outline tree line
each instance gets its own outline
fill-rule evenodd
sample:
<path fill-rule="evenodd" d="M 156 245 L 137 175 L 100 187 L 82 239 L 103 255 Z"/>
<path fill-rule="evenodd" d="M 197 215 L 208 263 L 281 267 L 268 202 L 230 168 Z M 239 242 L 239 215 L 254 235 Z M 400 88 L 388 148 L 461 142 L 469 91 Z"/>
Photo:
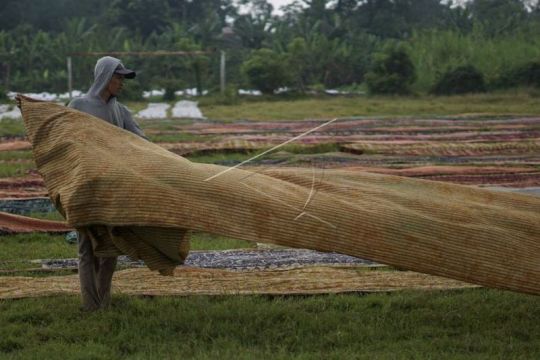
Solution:
<path fill-rule="evenodd" d="M 227 55 L 227 80 L 231 88 L 255 87 L 268 94 L 285 86 L 300 92 L 327 88 L 366 89 L 374 93 L 453 93 L 479 91 L 518 86 L 540 86 L 540 6 L 537 0 L 472 0 L 465 2 L 430 0 L 298 0 L 285 7 L 280 15 L 275 15 L 271 4 L 264 0 L 5 0 L 0 15 L 0 86 L 18 91 L 66 91 L 67 77 L 66 56 L 79 52 L 136 51 L 172 50 L 177 51 L 214 50 L 207 55 L 187 57 L 127 57 L 123 62 L 140 71 L 137 80 L 131 83 L 130 96 L 138 98 L 141 89 L 157 88 L 176 89 L 193 87 L 215 90 L 219 87 L 219 51 L 224 50 Z M 84 90 L 90 85 L 95 57 L 75 57 L 73 65 L 75 87 Z"/>

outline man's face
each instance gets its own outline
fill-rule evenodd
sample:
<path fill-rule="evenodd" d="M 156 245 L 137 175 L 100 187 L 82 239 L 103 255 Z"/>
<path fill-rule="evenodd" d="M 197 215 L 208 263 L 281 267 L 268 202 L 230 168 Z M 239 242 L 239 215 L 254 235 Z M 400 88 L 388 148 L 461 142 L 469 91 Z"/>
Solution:
<path fill-rule="evenodd" d="M 113 74 L 113 75 L 106 89 L 110 92 L 111 96 L 118 96 L 122 89 L 123 88 L 124 76 L 119 74 Z"/>

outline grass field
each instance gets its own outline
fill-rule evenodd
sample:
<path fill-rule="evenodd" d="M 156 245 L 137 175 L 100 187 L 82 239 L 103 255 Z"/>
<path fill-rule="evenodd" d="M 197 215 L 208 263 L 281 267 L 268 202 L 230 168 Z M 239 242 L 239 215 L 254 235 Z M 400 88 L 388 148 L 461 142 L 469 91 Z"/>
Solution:
<path fill-rule="evenodd" d="M 274 120 L 329 119 L 339 117 L 372 116 L 432 116 L 468 114 L 515 115 L 540 114 L 540 93 L 536 90 L 520 90 L 513 92 L 494 93 L 473 95 L 442 97 L 423 96 L 419 97 L 326 97 L 288 100 L 279 98 L 271 101 L 257 101 L 257 99 L 242 102 L 236 105 L 219 105 L 201 100 L 200 105 L 202 113 L 210 119 L 217 119 L 226 121 L 243 120 L 265 121 Z"/>
<path fill-rule="evenodd" d="M 153 297 L 115 296 L 110 310 L 89 314 L 80 311 L 78 297 L 68 296 L 14 300 L 0 300 L 0 359 L 110 359 L 115 358 L 142 359 L 182 358 L 199 359 L 540 359 L 540 302 L 538 297 L 489 289 L 470 289 L 455 291 L 411 291 L 395 293 L 303 296 L 243 296 Z M 425 117 L 470 114 L 491 116 L 540 114 L 540 93 L 521 89 L 521 92 L 448 97 L 330 97 L 289 99 L 282 97 L 271 99 L 243 99 L 233 105 L 222 105 L 214 99 L 200 99 L 201 110 L 209 119 L 227 122 L 242 120 L 260 121 L 273 120 L 326 119 L 337 117 L 362 116 L 390 117 L 411 116 Z M 0 237 L 0 270 L 19 270 L 1 276 L 37 276 L 24 270 L 37 266 L 27 260 L 49 258 L 73 258 L 77 256 L 77 247 L 66 242 L 63 235 L 30 234 Z M 174 134 L 177 125 L 189 123 L 183 120 L 159 121 L 145 120 L 140 123 L 146 131 L 156 130 L 153 141 L 198 141 L 197 134 Z M 0 177 L 23 175 L 33 165 L 30 151 L 0 151 Z M 215 250 L 254 247 L 253 243 L 201 233 L 193 233 L 192 250 Z M 203 162 L 242 161 L 254 154 L 235 152 L 190 156 L 191 161 Z M 0 121 L 0 138 L 24 137 L 22 122 L 15 120 Z M 293 144 L 284 149 L 293 154 L 329 152 L 337 150 L 336 144 L 322 144 L 310 147 Z M 38 218 L 61 219 L 57 214 L 30 214 Z M 145 108 L 143 103 L 128 104 L 133 111 Z"/>
<path fill-rule="evenodd" d="M 0 300 L 0 357 L 5 358 L 37 359 L 41 358 L 92 359 L 131 358 L 142 359 L 357 359 L 536 359 L 540 357 L 540 308 L 537 297 L 492 290 L 478 289 L 452 292 L 410 292 L 362 295 L 357 294 L 301 297 L 230 296 L 226 297 L 139 297 L 117 296 L 110 310 L 89 314 L 80 312 L 78 298 L 71 296 L 5 301 Z"/>
<path fill-rule="evenodd" d="M 78 298 L 74 296 L 60 296 L 32 299 L 0 300 L 0 358 L 26 359 L 49 358 L 102 359 L 119 358 L 154 359 L 158 358 L 227 359 L 407 359 L 415 358 L 488 359 L 534 359 L 540 357 L 540 304 L 538 297 L 487 289 L 472 289 L 456 291 L 412 291 L 397 293 L 304 296 L 148 297 L 115 296 L 111 310 L 90 314 L 80 312 Z M 76 257 L 76 246 L 65 243 L 64 236 L 34 235 L 1 236 L 0 264 L 15 267 L 4 260 L 21 259 Z M 252 243 L 197 233 L 193 237 L 193 249 L 216 249 L 250 247 Z"/>

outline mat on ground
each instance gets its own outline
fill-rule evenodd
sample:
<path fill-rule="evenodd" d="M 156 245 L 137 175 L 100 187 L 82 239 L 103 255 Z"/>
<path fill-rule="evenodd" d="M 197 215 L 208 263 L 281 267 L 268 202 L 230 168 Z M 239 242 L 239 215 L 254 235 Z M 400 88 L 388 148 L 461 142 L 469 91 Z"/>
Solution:
<path fill-rule="evenodd" d="M 0 234 L 30 233 L 35 232 L 64 233 L 71 231 L 72 229 L 63 222 L 31 218 L 29 217 L 2 212 L 0 212 Z"/>
<path fill-rule="evenodd" d="M 209 295 L 233 295 L 266 294 L 270 295 L 321 294 L 355 292 L 369 292 L 394 291 L 410 289 L 423 290 L 441 290 L 470 288 L 475 286 L 454 280 L 411 272 L 400 272 L 369 270 L 359 270 L 354 268 L 312 267 L 288 270 L 234 271 L 180 267 L 175 270 L 174 277 L 165 277 L 145 269 L 130 269 L 116 272 L 113 281 L 113 292 L 134 295 L 170 296 Z M 79 280 L 77 275 L 40 277 L 0 276 L 0 299 L 35 297 L 68 294 L 75 295 L 79 294 Z"/>

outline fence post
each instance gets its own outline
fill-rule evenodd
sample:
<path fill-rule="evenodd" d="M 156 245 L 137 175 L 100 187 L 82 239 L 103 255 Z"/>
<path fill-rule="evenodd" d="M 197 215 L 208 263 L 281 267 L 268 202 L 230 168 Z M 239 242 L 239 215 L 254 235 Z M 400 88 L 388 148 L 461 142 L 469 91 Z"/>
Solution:
<path fill-rule="evenodd" d="M 226 55 L 225 51 L 221 50 L 220 69 L 220 90 L 222 95 L 226 94 L 225 93 L 226 81 Z"/>
<path fill-rule="evenodd" d="M 73 81 L 72 74 L 72 60 L 71 56 L 68 56 L 67 58 L 67 62 L 68 80 L 68 86 L 69 98 L 71 101 L 72 97 L 73 85 L 72 79 Z"/>

